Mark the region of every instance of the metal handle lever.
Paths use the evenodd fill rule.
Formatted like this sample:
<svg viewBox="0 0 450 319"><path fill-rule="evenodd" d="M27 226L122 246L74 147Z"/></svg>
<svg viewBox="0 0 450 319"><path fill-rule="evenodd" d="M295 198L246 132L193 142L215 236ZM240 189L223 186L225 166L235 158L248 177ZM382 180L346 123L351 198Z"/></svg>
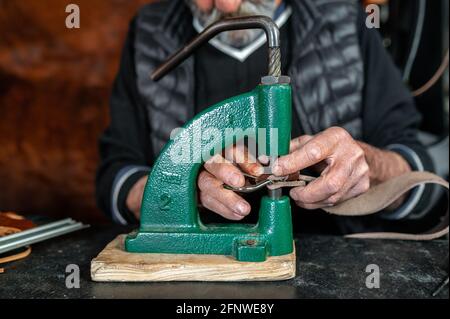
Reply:
<svg viewBox="0 0 450 319"><path fill-rule="evenodd" d="M153 72L151 76L152 80L157 81L180 64L192 54L196 51L195 50L218 34L225 31L248 29L263 29L266 35L269 49L268 75L279 77L281 73L280 35L278 27L273 21L272 19L266 16L249 16L245 17L231 18L218 21L212 24L185 46L166 60L166 61Z"/></svg>

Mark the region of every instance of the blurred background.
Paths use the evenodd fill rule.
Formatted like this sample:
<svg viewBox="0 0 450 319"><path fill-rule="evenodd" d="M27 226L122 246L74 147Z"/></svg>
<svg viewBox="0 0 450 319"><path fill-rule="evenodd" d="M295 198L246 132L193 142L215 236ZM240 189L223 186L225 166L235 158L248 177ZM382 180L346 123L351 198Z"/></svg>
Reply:
<svg viewBox="0 0 450 319"><path fill-rule="evenodd" d="M79 0L73 1L51 0L0 0L0 211L13 211L23 214L43 215L54 217L70 216L91 223L103 223L107 221L96 207L94 196L94 179L98 160L97 139L108 123L108 108L109 96L129 22L139 7L152 1L146 0ZM382 30L385 45L404 74L405 82L413 89L420 87L433 75L440 65L448 45L448 0L392 0L388 1L364 1L364 5L373 2L381 4ZM418 106L424 116L423 138L430 148L448 151L448 70L446 75L428 91L417 99ZM67 29L65 25L65 8L70 3L77 3L81 9L81 29ZM443 163L448 172L448 157Z"/></svg>
<svg viewBox="0 0 450 319"><path fill-rule="evenodd" d="M121 50L130 20L141 5L149 0L80 0L72 1L50 0L0 1L0 211L14 210L20 213L46 215L57 217L69 215L90 222L104 222L102 213L97 210L94 198L94 177L98 159L97 148L97 138L108 123L108 103L110 91L118 65ZM81 13L81 29L69 29L65 28L66 6L73 2L79 5Z"/></svg>

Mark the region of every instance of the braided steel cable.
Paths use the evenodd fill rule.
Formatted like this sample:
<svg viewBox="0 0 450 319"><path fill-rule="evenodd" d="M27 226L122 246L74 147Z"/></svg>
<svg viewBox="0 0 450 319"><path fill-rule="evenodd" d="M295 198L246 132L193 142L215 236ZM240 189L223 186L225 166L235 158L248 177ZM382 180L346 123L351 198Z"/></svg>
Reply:
<svg viewBox="0 0 450 319"><path fill-rule="evenodd" d="M277 77L281 76L281 54L280 49L279 47L275 47L273 48L269 48L269 66L268 75Z"/></svg>

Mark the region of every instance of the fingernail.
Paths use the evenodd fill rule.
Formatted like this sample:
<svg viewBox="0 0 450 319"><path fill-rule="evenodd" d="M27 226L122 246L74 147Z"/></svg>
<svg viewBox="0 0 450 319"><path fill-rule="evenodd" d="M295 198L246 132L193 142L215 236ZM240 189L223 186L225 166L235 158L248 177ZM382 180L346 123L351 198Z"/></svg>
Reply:
<svg viewBox="0 0 450 319"><path fill-rule="evenodd" d="M233 186L237 187L241 186L242 182L241 184L241 175L234 173L231 176L230 180L230 184Z"/></svg>
<svg viewBox="0 0 450 319"><path fill-rule="evenodd" d="M261 166L257 166L257 169L256 167L255 172L256 176L260 176L260 175L264 174L264 168Z"/></svg>
<svg viewBox="0 0 450 319"><path fill-rule="evenodd" d="M290 197L295 200L299 200L299 195L298 197L299 193L306 187L299 186L298 187L292 188L289 193Z"/></svg>
<svg viewBox="0 0 450 319"><path fill-rule="evenodd" d="M240 202L238 203L237 203L236 207L236 211L239 215L244 216L246 216L247 215L248 207L246 203Z"/></svg>
<svg viewBox="0 0 450 319"><path fill-rule="evenodd" d="M295 193L294 189L292 189L289 191L289 195L292 199L297 200L296 191Z"/></svg>
<svg viewBox="0 0 450 319"><path fill-rule="evenodd" d="M282 175L282 168L279 164L275 164L272 170L275 175Z"/></svg>
<svg viewBox="0 0 450 319"><path fill-rule="evenodd" d="M296 191L293 190L295 189L291 189L290 193L289 191L289 196L294 200L298 200Z"/></svg>
<svg viewBox="0 0 450 319"><path fill-rule="evenodd" d="M263 164L267 164L269 161L269 157L266 155L260 155L258 158L259 161Z"/></svg>

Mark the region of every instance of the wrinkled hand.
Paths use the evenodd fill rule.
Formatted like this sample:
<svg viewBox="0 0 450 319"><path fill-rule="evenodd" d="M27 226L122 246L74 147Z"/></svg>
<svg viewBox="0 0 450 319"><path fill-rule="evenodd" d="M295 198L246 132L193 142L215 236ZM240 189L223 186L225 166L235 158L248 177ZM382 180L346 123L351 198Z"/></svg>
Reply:
<svg viewBox="0 0 450 319"><path fill-rule="evenodd" d="M225 158L221 155L217 154L205 163L198 177L199 199L201 204L206 208L230 220L241 220L251 212L251 205L240 196L234 192L223 188L223 183L233 187L243 187L245 184L245 178L242 172L255 176L259 176L264 173L264 169L260 163L250 156L247 149L242 145L230 147L225 150ZM226 160L233 159L233 161Z"/></svg>
<svg viewBox="0 0 450 319"><path fill-rule="evenodd" d="M308 209L315 209L332 206L366 192L370 188L369 170L364 151L348 132L338 127L332 127L314 136L302 136L291 141L290 154L279 158L274 164L273 173L278 176L284 176L317 165L322 172L320 177L306 186L291 189L290 195L298 206Z"/></svg>
<svg viewBox="0 0 450 319"><path fill-rule="evenodd" d="M134 215L139 221L140 217L140 212L142 201L144 190L148 177L149 176L144 176L137 181L130 190L127 197L126 202L126 204L128 208Z"/></svg>

